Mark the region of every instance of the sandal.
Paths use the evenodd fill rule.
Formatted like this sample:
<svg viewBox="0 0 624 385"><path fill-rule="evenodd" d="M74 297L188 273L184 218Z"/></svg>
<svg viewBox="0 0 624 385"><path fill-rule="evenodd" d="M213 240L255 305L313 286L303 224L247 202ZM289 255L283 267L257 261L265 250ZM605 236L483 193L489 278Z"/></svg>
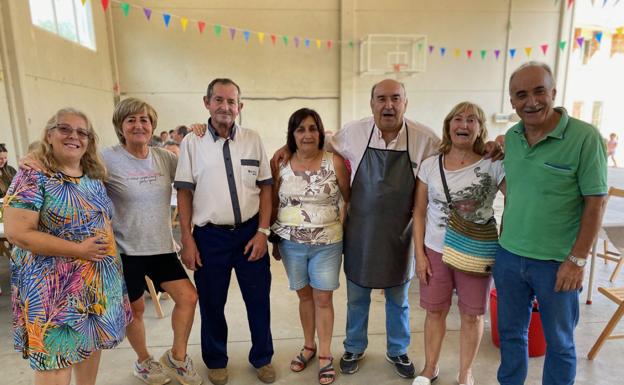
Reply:
<svg viewBox="0 0 624 385"><path fill-rule="evenodd" d="M308 347L304 345L297 356L291 361L290 366L291 371L296 372L300 372L304 370L309 362L311 360L315 357L316 353L316 347L312 348ZM304 354L305 351L309 351L313 354L307 359Z"/></svg>
<svg viewBox="0 0 624 385"><path fill-rule="evenodd" d="M329 364L319 369L318 380L319 380L319 384L323 385L327 385L332 384L335 380L336 376L336 372L333 366L333 357L331 356L323 357L325 356L319 356L319 360L330 360ZM322 381L326 379L328 381Z"/></svg>

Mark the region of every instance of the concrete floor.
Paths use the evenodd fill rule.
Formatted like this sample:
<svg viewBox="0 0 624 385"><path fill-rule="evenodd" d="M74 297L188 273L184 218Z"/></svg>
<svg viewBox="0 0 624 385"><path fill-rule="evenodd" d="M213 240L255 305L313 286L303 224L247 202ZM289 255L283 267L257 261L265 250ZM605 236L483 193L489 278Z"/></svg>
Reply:
<svg viewBox="0 0 624 385"><path fill-rule="evenodd" d="M576 331L578 362L577 384L622 384L624 376L624 340L608 341L595 360L587 361L586 355L615 309L615 305L594 290L594 301L592 305L585 305L586 292L582 293L580 322ZM281 263L272 260L273 281L271 297L272 301L272 331L274 339L275 353L273 362L278 374L277 384L317 384L317 361L300 374L292 373L288 368L290 360L303 344L297 311L298 301L295 293L288 290L287 279ZM361 363L360 371L353 375L338 375L336 383L348 385L379 384L411 384L411 380L401 379L384 359L385 345L384 297L376 290L372 299L367 356ZM250 341L243 302L234 277L232 283L227 310L229 332L229 368L231 385L260 384L247 360ZM0 260L0 284L5 292L0 297L0 384L32 384L32 372L27 363L12 349L11 330L10 299L7 293L8 272L7 259ZM142 383L131 375L132 362L136 357L126 340L116 350L104 352L97 384L104 385L121 384L138 385ZM454 385L458 366L459 315L454 305L448 318L447 331L440 363L441 371L437 385ZM158 358L170 345L172 338L170 327L171 300L163 300L166 319L157 319L149 300L146 315L148 344L153 355ZM473 370L477 385L496 384L496 372L499 361L499 351L491 341L489 315L484 336ZM416 285L410 290L412 342L408 353L419 370L423 364L423 324L425 312L418 306L418 290ZM334 299L336 317L332 352L336 357L336 368L342 351L346 312L346 294L343 276L341 286L336 292ZM189 353L196 363L196 367L207 383L207 370L201 359L199 340L199 310L197 314L190 340ZM601 259L597 264L597 286L624 286L624 272L619 276L613 285L607 281L614 264L604 265ZM543 358L531 358L527 384L540 384ZM624 171L610 169L610 184L624 188ZM624 218L624 206L609 205L609 216ZM624 331L624 321L618 329Z"/></svg>

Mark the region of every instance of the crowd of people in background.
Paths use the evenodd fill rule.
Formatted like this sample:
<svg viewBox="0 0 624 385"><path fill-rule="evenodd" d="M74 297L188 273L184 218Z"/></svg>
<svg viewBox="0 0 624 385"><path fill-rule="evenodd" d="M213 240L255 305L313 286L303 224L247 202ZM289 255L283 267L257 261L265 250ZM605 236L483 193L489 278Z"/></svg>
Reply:
<svg viewBox="0 0 624 385"><path fill-rule="evenodd" d="M441 140L430 128L404 117L408 103L405 85L389 78L373 85L370 96L371 116L347 124L334 135L327 135L319 113L306 107L293 112L287 124L286 144L269 161L258 133L235 123L243 106L240 86L228 78L212 80L202 101L210 116L207 123L181 127L155 135L159 115L151 105L134 97L117 104L111 119L119 144L99 151L96 134L86 114L69 107L56 112L43 129L41 139L16 170L6 164L7 148L0 144L0 192L4 197L4 222L7 238L15 245L11 258L11 292L15 348L30 362L36 384L69 385L73 373L77 384L95 384L101 350L115 348L126 336L137 356L130 371L147 384L166 384L174 378L186 385L200 385L203 381L186 351L197 304L200 312L201 356L213 385L228 383L228 328L224 310L233 270L245 304L251 339L248 359L260 381L271 384L278 376L272 364L274 350L271 329L269 242L275 259L283 262L290 288L297 293L303 345L290 362L290 371L303 372L318 354L318 383L324 385L334 383L338 370L345 375L358 373L368 347L368 322L372 289L384 289L387 339L385 358L399 377L413 378L413 385L429 385L438 378L440 357L452 295L457 292L461 324L457 384L475 385L477 375L472 369L483 334L487 297L493 280L498 291L498 325L502 350L497 380L502 384L523 384L527 375L527 332L534 296L539 300L548 347L542 377L544 385L573 384L577 367L573 333L578 320L578 298L586 258L597 233L605 203L607 155L615 162L616 134L606 144L595 127L568 116L565 109L554 107L555 83L549 66L531 61L519 67L509 79L510 102L521 119L505 136L505 155L499 143L488 140L485 113L475 102L459 102L443 120ZM492 272L479 276L452 266L446 260L451 213L478 225L494 217L493 201L498 190L505 194L504 223ZM144 320L146 277L173 299L172 344L157 361L149 351ZM420 289L420 305L426 312L424 327L424 367L418 372L408 354L411 336L408 291L414 274ZM334 328L333 292L338 288L341 265L346 275L347 308L344 349L336 369L330 346ZM171 208L172 185L176 189L182 248L178 255L172 233Z"/></svg>

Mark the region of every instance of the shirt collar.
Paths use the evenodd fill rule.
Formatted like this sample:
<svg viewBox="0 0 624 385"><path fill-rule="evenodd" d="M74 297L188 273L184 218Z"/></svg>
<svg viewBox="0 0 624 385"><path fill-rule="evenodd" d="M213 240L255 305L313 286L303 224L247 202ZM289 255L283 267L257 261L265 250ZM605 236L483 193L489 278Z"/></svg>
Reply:
<svg viewBox="0 0 624 385"><path fill-rule="evenodd" d="M404 133L406 129L407 124L405 120L404 120L402 124L402 126L397 135L390 143L397 141L399 137L401 137ZM377 139L381 140L383 139L382 132L377 126L375 123L374 127L374 131Z"/></svg>
<svg viewBox="0 0 624 385"><path fill-rule="evenodd" d="M210 133L215 142L221 137L217 134L216 130L211 123L210 117L207 124L208 130ZM236 132L237 126L235 122L230 131L230 134L228 139L233 140L234 140Z"/></svg>
<svg viewBox="0 0 624 385"><path fill-rule="evenodd" d="M564 139L565 133L569 120L569 116L566 109L563 107L555 107L554 110L560 115L559 120L555 128L545 136L550 137L557 139ZM516 125L512 129L515 133L520 135L524 135L525 127L523 121L521 121Z"/></svg>

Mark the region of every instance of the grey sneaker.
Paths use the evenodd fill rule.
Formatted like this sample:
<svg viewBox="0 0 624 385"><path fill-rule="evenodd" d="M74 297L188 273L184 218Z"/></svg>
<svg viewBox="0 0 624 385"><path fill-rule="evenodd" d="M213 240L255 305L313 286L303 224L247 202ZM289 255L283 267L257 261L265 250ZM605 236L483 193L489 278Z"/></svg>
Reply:
<svg viewBox="0 0 624 385"><path fill-rule="evenodd" d="M161 364L157 361L154 360L152 355L145 360L141 362L135 362L134 364L133 375L140 379L147 384L154 385L163 385L169 383L171 380L163 371Z"/></svg>
<svg viewBox="0 0 624 385"><path fill-rule="evenodd" d="M353 374L359 370L359 366L358 362L364 358L365 354L364 352L360 353L353 353L345 351L340 361L340 369L341 373L346 374Z"/></svg>
<svg viewBox="0 0 624 385"><path fill-rule="evenodd" d="M407 354L396 356L390 356L386 352L386 358L388 362L392 364L395 368L395 372L400 376L404 378L415 378L415 370L414 366L412 362L409 358Z"/></svg>
<svg viewBox="0 0 624 385"><path fill-rule="evenodd" d="M160 359L160 362L166 370L170 372L182 385L200 385L203 381L202 377L195 371L192 360L188 354L186 356L184 361L175 360L171 354L171 350L169 348Z"/></svg>

